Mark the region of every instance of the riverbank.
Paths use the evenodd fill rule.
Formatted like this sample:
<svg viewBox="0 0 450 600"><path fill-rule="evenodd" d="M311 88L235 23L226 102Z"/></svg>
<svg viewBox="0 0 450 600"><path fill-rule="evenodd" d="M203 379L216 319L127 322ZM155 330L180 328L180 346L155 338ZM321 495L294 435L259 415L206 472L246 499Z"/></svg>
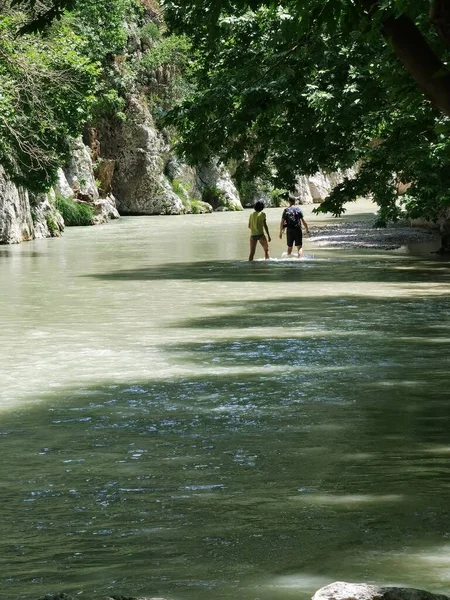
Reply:
<svg viewBox="0 0 450 600"><path fill-rule="evenodd" d="M387 227L375 227L375 219L365 219L349 222L341 222L334 224L314 225L310 227L310 234L308 241L320 247L351 248L369 248L391 250L412 244L440 242L437 232L427 229L409 226L404 223L392 224Z"/></svg>

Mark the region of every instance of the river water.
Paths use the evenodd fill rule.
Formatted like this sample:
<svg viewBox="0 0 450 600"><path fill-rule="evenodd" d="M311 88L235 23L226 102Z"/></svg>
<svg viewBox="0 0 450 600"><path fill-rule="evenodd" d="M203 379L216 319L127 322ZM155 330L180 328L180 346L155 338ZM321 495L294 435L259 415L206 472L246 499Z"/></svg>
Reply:
<svg viewBox="0 0 450 600"><path fill-rule="evenodd" d="M126 218L106 226L69 229L62 238L0 248L0 396L1 491L0 550L0 597L33 599L49 592L64 591L91 599L113 594L159 596L176 600L257 600L306 599L320 586L335 580L398 584L450 593L450 555L449 264L424 249L415 251L326 250L305 245L306 260L247 263L248 241L245 213L194 216ZM274 234L280 214L272 209L267 213ZM281 257L283 243L275 238L271 253ZM355 205L352 212L367 212L367 206Z"/></svg>

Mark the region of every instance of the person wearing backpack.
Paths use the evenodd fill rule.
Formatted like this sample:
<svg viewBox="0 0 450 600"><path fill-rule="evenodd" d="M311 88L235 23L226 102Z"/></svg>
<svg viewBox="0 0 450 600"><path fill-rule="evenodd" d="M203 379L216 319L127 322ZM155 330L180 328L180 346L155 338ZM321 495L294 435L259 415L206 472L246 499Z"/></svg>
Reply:
<svg viewBox="0 0 450 600"><path fill-rule="evenodd" d="M287 247L287 254L289 257L292 253L293 245L297 246L298 258L301 258L302 254L302 223L305 228L306 232L309 233L308 225L304 219L303 213L299 207L295 205L295 199L289 196L289 207L285 208L283 212L280 224L280 232L279 237L282 238L283 230L286 229Z"/></svg>

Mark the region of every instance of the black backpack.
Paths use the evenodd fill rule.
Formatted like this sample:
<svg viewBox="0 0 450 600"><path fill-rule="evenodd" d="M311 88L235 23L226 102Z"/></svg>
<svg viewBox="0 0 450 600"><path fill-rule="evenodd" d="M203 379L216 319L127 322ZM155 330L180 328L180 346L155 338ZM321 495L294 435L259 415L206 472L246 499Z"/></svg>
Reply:
<svg viewBox="0 0 450 600"><path fill-rule="evenodd" d="M293 206L285 209L284 218L287 228L299 228L300 226L301 215L300 210Z"/></svg>

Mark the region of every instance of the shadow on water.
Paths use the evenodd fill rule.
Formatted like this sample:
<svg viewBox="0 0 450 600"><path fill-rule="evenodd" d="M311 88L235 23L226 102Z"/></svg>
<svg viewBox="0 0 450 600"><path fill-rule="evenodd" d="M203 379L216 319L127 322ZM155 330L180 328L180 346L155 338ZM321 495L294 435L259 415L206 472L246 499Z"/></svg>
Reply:
<svg viewBox="0 0 450 600"><path fill-rule="evenodd" d="M429 295L424 291L416 295L411 293L406 297L388 297L362 296L349 294L344 297L329 297L317 296L256 299L247 304L238 301L206 303L218 314L181 319L173 323L172 327L217 329L232 328L242 329L279 327L283 329L283 337L300 337L305 330L310 335L322 336L325 340L330 333L346 338L364 335L377 336L388 332L391 337L427 337L424 342L436 342L438 337L446 333L450 327L447 318L450 308L450 299L446 297Z"/></svg>
<svg viewBox="0 0 450 600"><path fill-rule="evenodd" d="M378 360L377 349L369 369L371 340L363 337L352 358L339 339L328 338L333 351L346 350L331 370L311 346L300 364L283 355L284 372L232 373L116 383L65 390L34 407L2 415L0 423L2 500L1 553L5 565L2 586L6 597L34 598L43 593L62 589L95 597L111 594L161 595L176 599L241 598L245 600L286 598L286 585L294 588L296 598L308 598L317 578L405 582L441 590L449 587L438 566L431 568L423 553L444 553L450 513L446 492L450 487L450 414L448 410L447 373L437 347L433 373L428 364L399 366L394 362L398 349L388 343L393 334L386 333L384 363ZM174 361L180 349L189 353L194 364L217 355L244 364L232 343L221 342L208 349L198 344L165 347ZM262 355L269 356L280 341L289 345L299 340L257 340L249 337L242 341L256 365ZM420 356L419 347L409 348L414 360Z"/></svg>
<svg viewBox="0 0 450 600"><path fill-rule="evenodd" d="M394 258L388 255L384 258L368 260L367 257L348 254L347 258L297 261L293 260L243 262L213 261L174 263L168 263L136 269L129 269L86 275L101 280L195 280L218 281L259 281L263 282L280 281L288 283L298 281L381 282L406 283L450 283L450 263L438 259L426 261L399 256Z"/></svg>
<svg viewBox="0 0 450 600"><path fill-rule="evenodd" d="M449 591L448 563L450 464L450 413L448 409L448 298L422 296L388 299L358 296L254 300L250 309L237 302L206 303L216 314L178 320L177 327L188 336L190 329L204 328L212 340L162 341L158 349L170 365L182 364L189 374L184 377L63 388L31 407L0 415L2 510L0 546L5 597L33 599L50 591L82 592L88 598L113 594L165 596L175 600L243 599L279 600L290 595L305 600L319 581L352 580L401 583L443 591ZM211 262L174 264L94 275L98 279L259 281L334 280L337 260L277 265ZM448 283L448 264L401 259L362 261L354 257L339 280Z"/></svg>

